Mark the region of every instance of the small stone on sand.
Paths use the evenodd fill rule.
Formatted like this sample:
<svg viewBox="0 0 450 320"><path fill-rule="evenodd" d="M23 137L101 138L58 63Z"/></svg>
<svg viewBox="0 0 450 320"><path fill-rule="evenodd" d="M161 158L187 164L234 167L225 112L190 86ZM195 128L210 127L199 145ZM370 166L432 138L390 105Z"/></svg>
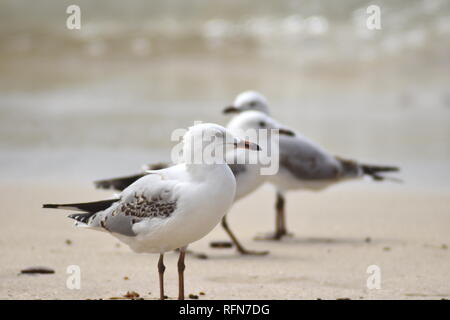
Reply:
<svg viewBox="0 0 450 320"><path fill-rule="evenodd" d="M21 270L21 274L53 274L56 272L52 269L44 266L33 266L35 267L31 267L24 269Z"/></svg>
<svg viewBox="0 0 450 320"><path fill-rule="evenodd" d="M131 299L135 299L140 297L140 296L137 292L133 291L128 291L123 297Z"/></svg>

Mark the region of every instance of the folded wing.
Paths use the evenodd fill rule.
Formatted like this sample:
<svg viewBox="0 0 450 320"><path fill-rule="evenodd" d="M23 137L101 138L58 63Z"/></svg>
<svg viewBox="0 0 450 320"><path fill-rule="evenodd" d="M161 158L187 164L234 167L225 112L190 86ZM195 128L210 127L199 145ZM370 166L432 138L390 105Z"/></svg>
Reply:
<svg viewBox="0 0 450 320"><path fill-rule="evenodd" d="M120 195L121 198L88 203L56 204L46 204L43 208L55 208L82 211L83 213L69 215L69 217L77 221L76 226L98 229L127 236L135 236L139 233L134 226L139 223L151 219L166 219L171 217L176 210L178 198L174 191L175 186L179 183L175 180L165 180L163 175L159 174L149 174L137 180L127 188Z"/></svg>

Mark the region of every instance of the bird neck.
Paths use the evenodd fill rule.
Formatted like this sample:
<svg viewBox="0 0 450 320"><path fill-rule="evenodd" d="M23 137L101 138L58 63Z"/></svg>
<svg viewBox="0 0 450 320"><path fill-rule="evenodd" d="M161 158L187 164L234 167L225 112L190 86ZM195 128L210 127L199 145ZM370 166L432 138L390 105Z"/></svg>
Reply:
<svg viewBox="0 0 450 320"><path fill-rule="evenodd" d="M211 177L219 174L223 174L223 170L227 168L229 169L227 164L226 163L220 164L198 164L186 163L186 167L191 176L194 180L198 180L202 181L211 178Z"/></svg>

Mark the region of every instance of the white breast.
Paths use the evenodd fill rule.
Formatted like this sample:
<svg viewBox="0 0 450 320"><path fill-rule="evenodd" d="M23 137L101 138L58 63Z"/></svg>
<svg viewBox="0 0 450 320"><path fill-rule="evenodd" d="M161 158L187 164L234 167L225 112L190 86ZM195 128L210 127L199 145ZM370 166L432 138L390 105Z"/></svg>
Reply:
<svg viewBox="0 0 450 320"><path fill-rule="evenodd" d="M161 253L182 247L200 239L210 232L220 221L227 212L233 203L236 189L236 181L231 171L227 165L216 165L205 175L205 179L200 181L191 180L180 182L174 191L178 196L177 201L177 208L169 218L151 218L138 224L136 227L139 232L138 236L134 237L126 237L118 235L119 238L130 246L134 251L141 252Z"/></svg>

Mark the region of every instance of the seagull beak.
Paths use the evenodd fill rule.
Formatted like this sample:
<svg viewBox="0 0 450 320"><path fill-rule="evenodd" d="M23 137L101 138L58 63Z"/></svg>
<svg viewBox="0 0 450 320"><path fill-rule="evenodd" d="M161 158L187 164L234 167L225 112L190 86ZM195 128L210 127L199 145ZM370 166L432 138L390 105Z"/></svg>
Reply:
<svg viewBox="0 0 450 320"><path fill-rule="evenodd" d="M279 129L279 134L282 135L291 136L295 136L295 133L292 131L288 129L282 128Z"/></svg>
<svg viewBox="0 0 450 320"><path fill-rule="evenodd" d="M239 148L251 150L260 151L261 149L259 145L255 143L250 142L245 140L239 140L239 142L235 142L234 144L235 148Z"/></svg>
<svg viewBox="0 0 450 320"><path fill-rule="evenodd" d="M228 106L224 108L222 112L224 113L222 114L229 114L236 113L240 113L241 110L238 108L234 106Z"/></svg>

